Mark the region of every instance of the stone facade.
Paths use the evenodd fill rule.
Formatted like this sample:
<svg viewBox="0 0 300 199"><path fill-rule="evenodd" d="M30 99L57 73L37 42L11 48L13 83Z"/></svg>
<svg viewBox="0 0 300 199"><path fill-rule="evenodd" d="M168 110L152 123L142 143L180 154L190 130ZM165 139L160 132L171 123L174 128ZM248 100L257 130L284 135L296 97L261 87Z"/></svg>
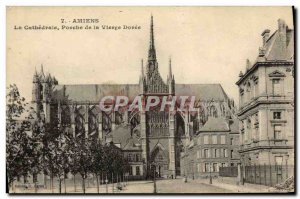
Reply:
<svg viewBox="0 0 300 199"><path fill-rule="evenodd" d="M245 73L240 72L240 78L237 82L240 94L240 106L237 114L240 121L240 148L241 160L244 165L264 164L273 165L294 165L294 85L294 31L287 26L283 20L278 19L278 29L270 36L270 30L263 31L262 35L263 45L259 50L259 54L254 64L252 64L247 60Z"/></svg>
<svg viewBox="0 0 300 199"><path fill-rule="evenodd" d="M181 172L185 175L190 178L205 178L211 176L219 176L219 167L237 166L238 163L240 163L240 157L238 151L239 145L238 119L228 119L220 117L218 118L210 117L204 125L197 133L194 137L192 142L187 148L185 153L182 153L181 160L182 165L181 168Z"/></svg>

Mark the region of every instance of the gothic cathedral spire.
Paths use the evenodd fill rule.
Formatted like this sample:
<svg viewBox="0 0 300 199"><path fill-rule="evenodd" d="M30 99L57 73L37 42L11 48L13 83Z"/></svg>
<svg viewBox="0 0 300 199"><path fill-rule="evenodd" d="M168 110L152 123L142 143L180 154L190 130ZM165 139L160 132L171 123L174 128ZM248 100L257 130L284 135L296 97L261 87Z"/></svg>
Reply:
<svg viewBox="0 0 300 199"><path fill-rule="evenodd" d="M150 93L167 93L168 91L168 87L164 82L161 77L159 73L158 66L158 64L156 56L156 52L154 42L154 32L153 17L151 14L150 29L150 42L148 54L148 62L146 65L146 76L145 81L146 87L146 91Z"/></svg>
<svg viewBox="0 0 300 199"><path fill-rule="evenodd" d="M145 75L144 76L144 72L143 59L141 59L141 70L140 79L144 79Z"/></svg>
<svg viewBox="0 0 300 199"><path fill-rule="evenodd" d="M153 16L151 15L150 33L150 43L148 55L148 62L156 62L156 54L154 42L154 37L153 22Z"/></svg>
<svg viewBox="0 0 300 199"><path fill-rule="evenodd" d="M169 59L169 74L168 78L172 79L172 70L171 57Z"/></svg>

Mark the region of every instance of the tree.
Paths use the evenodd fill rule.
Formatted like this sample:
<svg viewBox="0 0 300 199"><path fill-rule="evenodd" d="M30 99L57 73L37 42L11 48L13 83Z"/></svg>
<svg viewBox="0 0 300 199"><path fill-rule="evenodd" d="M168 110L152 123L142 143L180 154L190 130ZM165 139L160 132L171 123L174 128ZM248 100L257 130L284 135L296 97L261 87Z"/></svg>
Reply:
<svg viewBox="0 0 300 199"><path fill-rule="evenodd" d="M80 174L82 178L82 183L83 190L84 194L86 190L85 184L85 181L89 172L91 171L91 156L92 158L90 147L90 141L86 138L80 138L80 140L76 140L77 148L76 155L77 153L78 159L77 161L78 165L78 171Z"/></svg>
<svg viewBox="0 0 300 199"><path fill-rule="evenodd" d="M14 84L7 87L6 104L6 160L6 164L8 183L9 187L11 187L13 192L13 182L22 175L26 178L29 172L30 167L26 159L28 154L26 154L28 146L29 141L29 137L26 132L30 128L30 124L27 120L22 120L21 115L26 111L25 107L29 104L25 102L25 98L20 96L19 90L15 84Z"/></svg>
<svg viewBox="0 0 300 199"><path fill-rule="evenodd" d="M42 150L43 156L43 165L45 169L44 172L45 174L50 176L51 181L51 185L52 193L54 192L53 179L54 177L58 172L56 164L54 164L54 160L55 162L57 152L55 151L57 148L56 143L52 140L49 141L44 143L43 146Z"/></svg>
<svg viewBox="0 0 300 199"><path fill-rule="evenodd" d="M103 146L102 146L100 141L99 140L95 140L97 141L92 142L90 146L92 148L90 148L92 156L91 161L91 172L96 176L97 186L97 193L99 193L99 177L100 175L103 171L105 162L104 161Z"/></svg>
<svg viewBox="0 0 300 199"><path fill-rule="evenodd" d="M35 192L37 192L37 175L43 170L42 163L42 153L40 149L41 147L38 137L34 136L33 136L29 138L28 148L27 155L28 153L28 158L30 170L31 175L32 173L34 183L35 185Z"/></svg>
<svg viewBox="0 0 300 199"><path fill-rule="evenodd" d="M63 152L62 156L63 162L64 179L64 183L65 193L67 192L66 183L67 174L71 171L70 164L71 159L70 156L70 145L72 142L73 137L69 134L64 133L63 148Z"/></svg>
<svg viewBox="0 0 300 199"><path fill-rule="evenodd" d="M37 176L42 170L43 172L43 155L42 151L43 145L43 141L45 134L45 127L44 122L41 118L37 117L35 117L35 119L33 123L32 124L32 132L31 141L32 151L30 157L31 166L31 171L35 185L35 192L37 192ZM30 115L31 119L34 119L33 115L37 116L36 112L32 111Z"/></svg>
<svg viewBox="0 0 300 199"><path fill-rule="evenodd" d="M104 172L105 170L107 174L118 176L116 175L123 175L127 170L128 172L128 163L123 156L121 149L114 145L112 141L111 143L107 144L103 147L104 155L103 154L104 162Z"/></svg>
<svg viewBox="0 0 300 199"><path fill-rule="evenodd" d="M76 141L73 136L68 142L69 142L68 145L69 161L69 169L72 174L74 178L73 177L74 183L74 190L76 193L76 178L75 178L77 173L78 173L79 168L78 167L78 157L77 153L78 151Z"/></svg>
<svg viewBox="0 0 300 199"><path fill-rule="evenodd" d="M44 149L44 154L46 166L46 168L50 169L51 170L47 172L51 174L52 190L53 193L53 178L55 175L58 179L59 183L59 193L61 193L62 183L62 179L63 179L65 187L65 193L66 191L66 186L65 181L66 175L69 171L69 147L67 143L70 138L67 134L61 134L60 136L52 140L48 141L46 146Z"/></svg>
<svg viewBox="0 0 300 199"><path fill-rule="evenodd" d="M58 177L59 183L59 193L61 193L61 189L62 177L65 183L66 172L68 172L68 157L67 151L66 140L69 139L68 134L64 132L65 128L61 126L60 121L58 115L54 115L49 123L44 123L45 128L45 132L43 136L43 148L42 148L44 171L45 175L50 175L52 191L53 193L54 191L53 181L55 176Z"/></svg>
<svg viewBox="0 0 300 199"><path fill-rule="evenodd" d="M9 186L11 186L13 192L13 182L14 182L16 178L18 178L22 176L24 177L24 182L26 182L26 179L29 174L30 170L30 164L29 160L30 156L29 157L30 152L29 150L30 140L29 136L26 134L25 129L27 129L27 125L25 122L21 122L20 126L16 126L14 131L9 131L10 135L10 137L7 141L6 160L7 171L7 175L9 180Z"/></svg>

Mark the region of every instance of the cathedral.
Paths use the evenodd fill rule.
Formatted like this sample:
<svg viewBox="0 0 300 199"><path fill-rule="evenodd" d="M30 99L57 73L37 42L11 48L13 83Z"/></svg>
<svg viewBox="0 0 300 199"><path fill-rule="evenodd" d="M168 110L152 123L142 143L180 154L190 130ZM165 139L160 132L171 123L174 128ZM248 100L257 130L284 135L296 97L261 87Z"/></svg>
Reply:
<svg viewBox="0 0 300 199"><path fill-rule="evenodd" d="M180 170L180 156L190 144L194 135L206 122L211 117L217 118L221 117L226 118L232 118L235 114L235 106L233 100L228 97L220 84L178 84L175 80L175 76L172 72L172 63L169 59L168 71L168 75L166 81L160 76L156 52L154 34L153 18L151 15L150 28L150 38L147 61L141 64L141 73L137 84L87 84L73 85L59 84L55 77L49 74L44 73L43 68L33 76L33 84L32 101L39 115L43 117L48 124L56 120L65 128L65 132L80 138L88 137L94 139L98 139L104 143L112 142L117 146L121 148L131 167L128 175L135 179L143 179L150 175L151 168L155 168L155 173L160 177L174 177L181 175ZM137 96L141 96L144 105L150 96L168 97L177 96L195 96L196 100L194 106L197 111L192 112L185 112L176 108L175 113L166 111L152 110L145 112L122 110L102 111L99 106L99 102L103 97L108 95L113 96L123 95L128 97L131 102Z"/></svg>

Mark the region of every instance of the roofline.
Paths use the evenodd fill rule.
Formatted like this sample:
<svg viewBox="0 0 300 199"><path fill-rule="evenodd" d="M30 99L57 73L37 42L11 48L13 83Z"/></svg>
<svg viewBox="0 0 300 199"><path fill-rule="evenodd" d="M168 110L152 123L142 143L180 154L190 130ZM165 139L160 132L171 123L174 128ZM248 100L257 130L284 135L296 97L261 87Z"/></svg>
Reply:
<svg viewBox="0 0 300 199"><path fill-rule="evenodd" d="M266 44L278 31L279 30L275 30L271 35L272 36L268 36L270 37L266 40Z"/></svg>
<svg viewBox="0 0 300 199"><path fill-rule="evenodd" d="M230 100L229 96L228 96L223 87L220 83L219 85L222 91L224 96L226 96L224 97L228 99L226 100Z"/></svg>
<svg viewBox="0 0 300 199"><path fill-rule="evenodd" d="M273 61L269 61L259 62L258 61L241 77L236 83L236 85L238 85L255 70L257 69L255 68L259 68L257 67L263 65L267 65L274 64L279 65L283 64L294 65L294 61L280 60L276 61L278 60L271 60Z"/></svg>

